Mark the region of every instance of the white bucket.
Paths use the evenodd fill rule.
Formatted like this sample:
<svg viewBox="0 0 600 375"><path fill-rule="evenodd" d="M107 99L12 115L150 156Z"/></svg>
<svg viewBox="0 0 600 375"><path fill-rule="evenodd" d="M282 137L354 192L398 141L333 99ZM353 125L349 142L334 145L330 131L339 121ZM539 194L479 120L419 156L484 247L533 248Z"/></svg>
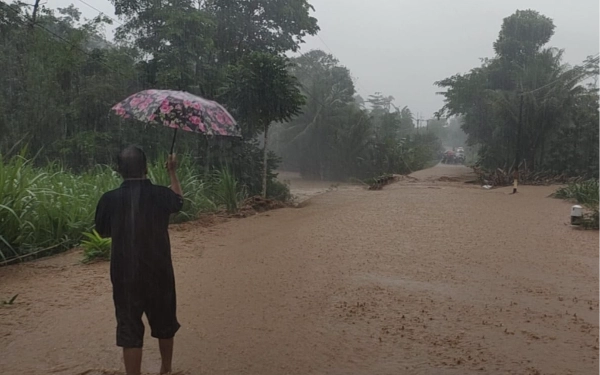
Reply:
<svg viewBox="0 0 600 375"><path fill-rule="evenodd" d="M582 207L578 205L574 205L571 209L571 224L574 225L580 225L583 217L583 209Z"/></svg>

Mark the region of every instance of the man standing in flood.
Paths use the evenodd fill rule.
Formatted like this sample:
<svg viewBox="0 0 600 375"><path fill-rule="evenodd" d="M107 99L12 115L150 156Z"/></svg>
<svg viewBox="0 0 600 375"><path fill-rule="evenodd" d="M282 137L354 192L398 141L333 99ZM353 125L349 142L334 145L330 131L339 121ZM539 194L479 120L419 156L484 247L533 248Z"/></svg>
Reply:
<svg viewBox="0 0 600 375"><path fill-rule="evenodd" d="M126 371L127 375L141 375L142 349L145 328L141 317L145 313L149 323L152 337L158 339L162 362L160 374L169 374L171 369L174 337L180 326L176 316L176 298L175 283L168 229L170 215L179 212L183 206L182 190L176 174L177 165L175 155L170 155L166 164L171 182L171 188L154 185L147 177L147 167L146 156L140 148L132 146L123 150L117 157L118 170L124 181L120 187L104 194L99 201L96 211L95 221L96 229L102 237L112 237L111 261L110 270L117 323L117 346L122 347Z"/></svg>

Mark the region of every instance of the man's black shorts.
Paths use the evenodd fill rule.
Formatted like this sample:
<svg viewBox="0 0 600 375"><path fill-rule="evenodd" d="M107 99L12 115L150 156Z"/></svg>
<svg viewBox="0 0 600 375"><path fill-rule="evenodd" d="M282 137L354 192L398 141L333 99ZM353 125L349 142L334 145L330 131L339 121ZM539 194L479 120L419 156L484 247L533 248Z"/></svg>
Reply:
<svg viewBox="0 0 600 375"><path fill-rule="evenodd" d="M151 336L158 339L168 339L173 338L180 327L176 315L176 295L174 285L157 287L155 283L149 283L141 285L131 286L113 285L113 297L115 305L117 324L117 346L127 348L142 348L145 329L141 316L145 313L151 329Z"/></svg>

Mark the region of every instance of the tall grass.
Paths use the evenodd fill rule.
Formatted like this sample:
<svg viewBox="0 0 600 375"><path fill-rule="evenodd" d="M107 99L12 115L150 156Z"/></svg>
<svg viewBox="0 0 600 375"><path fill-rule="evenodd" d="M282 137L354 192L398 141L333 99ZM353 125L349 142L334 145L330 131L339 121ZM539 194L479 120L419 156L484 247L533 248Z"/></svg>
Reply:
<svg viewBox="0 0 600 375"><path fill-rule="evenodd" d="M71 174L57 165L51 165L44 169L35 168L22 154L5 161L0 155L0 257L3 261L35 252L44 249L51 253L66 249L78 242L82 232L91 230L95 206L102 192L117 185L118 181L116 174L105 167L80 175Z"/></svg>
<svg viewBox="0 0 600 375"><path fill-rule="evenodd" d="M558 189L553 195L556 198L571 200L584 205L598 206L599 200L599 190L600 192L599 180L590 180L577 183L572 183L564 187Z"/></svg>
<svg viewBox="0 0 600 375"><path fill-rule="evenodd" d="M22 154L5 161L0 154L0 265L10 260L23 259L33 255L42 256L62 251L80 243L83 238L83 234L92 230L96 205L102 194L119 186L121 182L119 175L108 166L99 166L83 174L74 174L57 164L53 164L43 168L36 167ZM184 206L182 211L173 217L174 223L196 219L201 212L213 212L223 207L231 211L235 211L239 202L243 197L242 190L231 173L226 171L218 173L208 181L204 181L194 167L190 158L181 158L178 174L184 194ZM149 178L156 184L168 186L170 182L163 161L149 164Z"/></svg>
<svg viewBox="0 0 600 375"><path fill-rule="evenodd" d="M181 157L177 173L182 189L184 196L184 205L182 211L173 217L172 222L183 222L196 219L199 213L204 212L212 212L218 210L218 203L215 203L210 197L211 195L209 191L210 181L203 180L203 175L193 166L191 157ZM166 186L170 186L170 179L163 162L153 162L148 169L148 177L156 184ZM161 159L166 161L166 155Z"/></svg>
<svg viewBox="0 0 600 375"><path fill-rule="evenodd" d="M212 189L216 202L225 206L227 212L232 213L237 212L240 203L246 196L244 189L240 188L236 179L229 169L224 169L221 171L215 171L213 175L213 189Z"/></svg>

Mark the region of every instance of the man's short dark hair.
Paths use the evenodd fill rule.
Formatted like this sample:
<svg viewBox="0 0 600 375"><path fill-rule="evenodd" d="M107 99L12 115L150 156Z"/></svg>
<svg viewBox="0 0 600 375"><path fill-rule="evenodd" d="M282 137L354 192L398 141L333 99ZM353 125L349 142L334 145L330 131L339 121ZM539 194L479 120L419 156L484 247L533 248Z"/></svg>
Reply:
<svg viewBox="0 0 600 375"><path fill-rule="evenodd" d="M147 164L145 152L141 148L134 146L129 146L120 152L117 158L118 171L123 178L127 179L144 177L147 171Z"/></svg>

